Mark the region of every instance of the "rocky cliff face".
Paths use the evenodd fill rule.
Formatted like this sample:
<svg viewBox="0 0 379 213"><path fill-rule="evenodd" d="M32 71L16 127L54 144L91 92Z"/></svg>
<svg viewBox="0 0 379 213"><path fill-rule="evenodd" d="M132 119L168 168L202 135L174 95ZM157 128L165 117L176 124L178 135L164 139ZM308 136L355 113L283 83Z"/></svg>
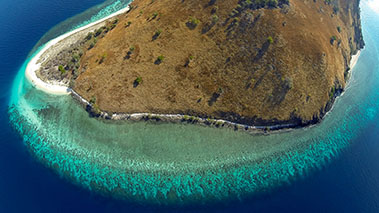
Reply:
<svg viewBox="0 0 379 213"><path fill-rule="evenodd" d="M219 118L250 125L266 125L289 124L296 126L301 126L317 122L331 106L346 84L351 56L364 46L361 30L359 0L274 0L262 1L230 0L226 1L210 0L134 0L131 11L120 17L111 30L94 41L90 37L91 48L86 48L80 60L80 75L74 78L73 89L88 100L92 100L102 111L132 113L142 112L159 113L178 113L206 117Z"/></svg>

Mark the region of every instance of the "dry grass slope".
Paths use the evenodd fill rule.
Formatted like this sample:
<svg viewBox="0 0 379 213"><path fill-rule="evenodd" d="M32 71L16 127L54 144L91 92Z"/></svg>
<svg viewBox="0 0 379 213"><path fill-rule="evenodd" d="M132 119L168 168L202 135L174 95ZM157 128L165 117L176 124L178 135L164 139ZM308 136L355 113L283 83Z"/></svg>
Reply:
<svg viewBox="0 0 379 213"><path fill-rule="evenodd" d="M326 1L319 0L265 1L237 0L134 0L130 12L120 17L114 28L96 42L93 47L83 53L79 75L75 81L74 89L87 100L95 99L98 106L102 111L132 113L142 112L159 113L179 113L204 117L220 118L252 125L292 124L301 125L317 122L330 107L335 97L345 86L350 56L363 46L360 26L359 1L338 0Z"/></svg>

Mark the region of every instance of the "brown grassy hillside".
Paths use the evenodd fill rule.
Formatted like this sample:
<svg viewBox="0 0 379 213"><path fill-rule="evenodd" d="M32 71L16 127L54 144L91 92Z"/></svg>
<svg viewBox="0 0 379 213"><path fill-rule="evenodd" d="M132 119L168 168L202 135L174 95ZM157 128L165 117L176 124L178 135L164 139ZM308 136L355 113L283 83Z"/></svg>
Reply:
<svg viewBox="0 0 379 213"><path fill-rule="evenodd" d="M247 6L248 1L230 0L134 0L131 11L121 16L114 29L98 40L93 48L85 52L81 59L80 75L75 81L74 90L88 100L93 100L102 111L132 113L142 112L159 113L179 113L204 117L222 118L246 124L263 125L286 123L301 125L316 122L330 107L333 100L345 86L347 70L351 55L363 46L360 25L358 0L351 1L345 0L326 1L316 0L291 0L288 5L269 1L273 4L263 8Z"/></svg>

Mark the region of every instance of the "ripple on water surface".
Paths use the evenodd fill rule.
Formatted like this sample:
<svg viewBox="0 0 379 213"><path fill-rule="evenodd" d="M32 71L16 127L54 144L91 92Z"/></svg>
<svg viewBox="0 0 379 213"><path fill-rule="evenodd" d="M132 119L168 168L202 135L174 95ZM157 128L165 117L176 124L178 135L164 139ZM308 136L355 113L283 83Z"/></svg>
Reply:
<svg viewBox="0 0 379 213"><path fill-rule="evenodd" d="M343 96L337 100L333 110L319 126L268 135L250 135L242 132L183 124L157 124L146 122L109 122L90 118L84 109L68 96L57 96L46 94L33 88L24 78L24 65L14 83L9 113L11 122L15 128L21 135L34 156L61 175L86 188L126 199L163 203L184 203L202 200L217 200L229 198L236 198L270 189L303 176L322 166L349 145L371 119L377 115L379 96L374 90L379 85L377 44L369 37L379 30L367 26L371 19L376 18L366 15L369 9L363 5L363 23L367 46L354 70L349 88ZM104 16L115 10L109 10ZM74 26L83 26L79 23Z"/></svg>

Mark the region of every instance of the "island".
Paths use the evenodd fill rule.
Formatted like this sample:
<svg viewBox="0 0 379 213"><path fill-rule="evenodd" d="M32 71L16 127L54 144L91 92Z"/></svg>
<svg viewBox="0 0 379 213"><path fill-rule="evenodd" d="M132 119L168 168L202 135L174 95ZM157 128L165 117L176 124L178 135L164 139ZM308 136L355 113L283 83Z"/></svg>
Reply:
<svg viewBox="0 0 379 213"><path fill-rule="evenodd" d="M150 120L187 122L218 126L224 126L249 130L270 130L302 127L318 123L332 107L335 100L345 89L349 76L349 71L356 60L359 52L364 46L361 28L359 0L231 0L227 1L213 0L180 1L164 0L133 0L128 9L85 27L69 33L47 45L30 63L27 70L27 75L35 85L45 84L45 89L49 88L57 93L69 93L83 104L91 116L109 119Z"/></svg>
<svg viewBox="0 0 379 213"><path fill-rule="evenodd" d="M36 48L21 66L12 86L8 112L10 123L23 139L25 145L34 158L69 182L102 195L131 202L176 205L235 201L270 193L320 172L337 158L342 157L356 143L367 137L367 131L377 117L379 106L379 94L374 92L378 87L378 42L374 38L378 33L375 23L378 18L365 2L361 2L362 16L362 30L359 2L339 0L327 1L314 0L266 1L201 1L134 0L127 8L127 3L114 9L105 6L95 15L91 9L78 16L75 22L64 22L54 28L71 29L66 33ZM54 38L57 32L53 30L44 38Z"/></svg>

